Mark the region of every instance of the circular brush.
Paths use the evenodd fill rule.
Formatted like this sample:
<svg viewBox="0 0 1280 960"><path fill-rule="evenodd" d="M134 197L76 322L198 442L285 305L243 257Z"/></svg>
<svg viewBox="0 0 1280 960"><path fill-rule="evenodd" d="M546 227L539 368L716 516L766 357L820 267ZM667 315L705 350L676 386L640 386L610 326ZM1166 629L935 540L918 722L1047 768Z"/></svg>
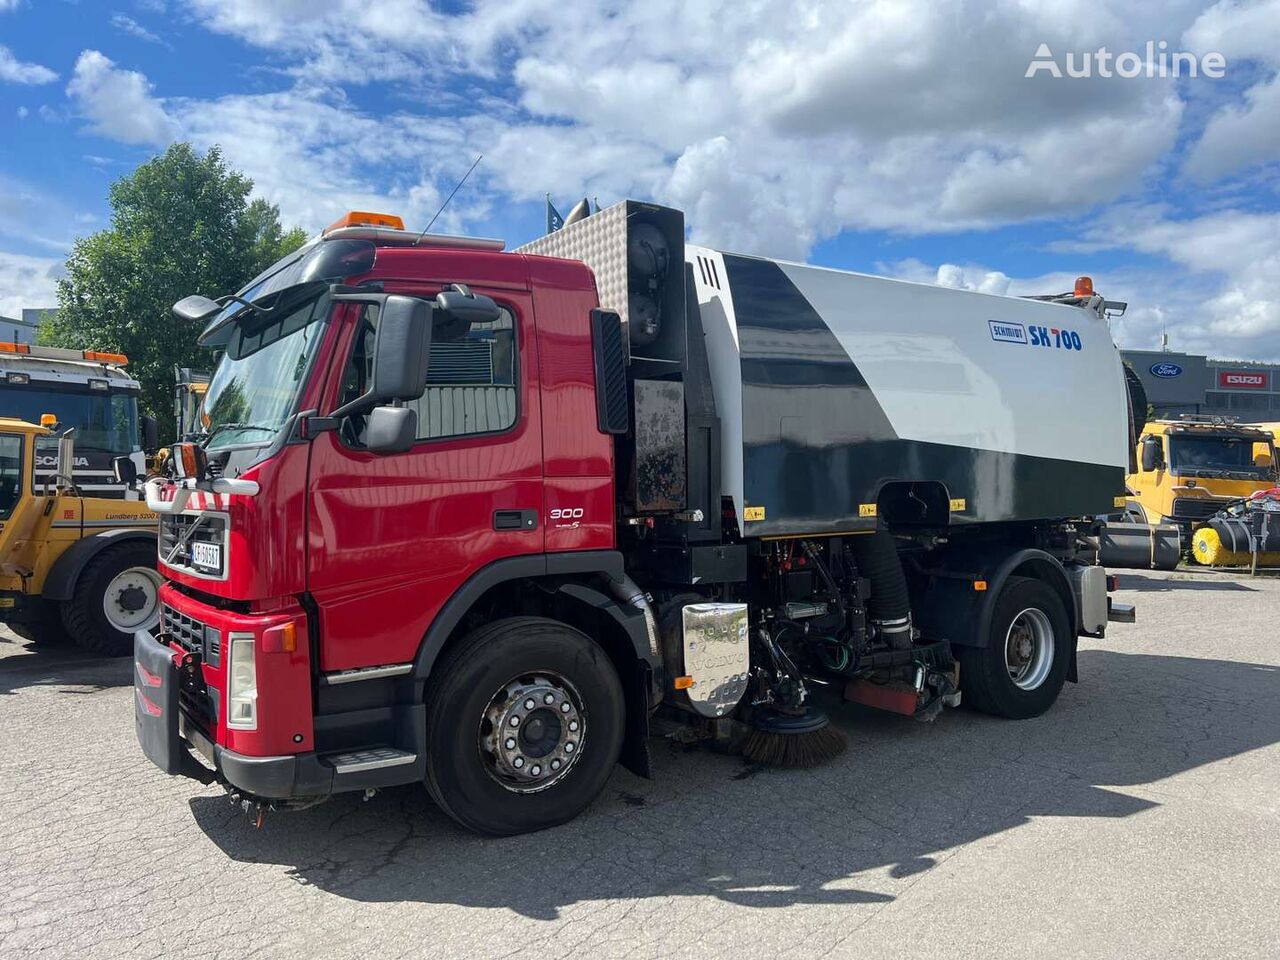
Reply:
<svg viewBox="0 0 1280 960"><path fill-rule="evenodd" d="M759 713L752 719L752 730L742 741L741 752L750 761L764 765L798 768L816 766L829 761L842 754L848 745L844 732L831 725L827 715L809 708L803 715L787 715L775 713Z"/></svg>

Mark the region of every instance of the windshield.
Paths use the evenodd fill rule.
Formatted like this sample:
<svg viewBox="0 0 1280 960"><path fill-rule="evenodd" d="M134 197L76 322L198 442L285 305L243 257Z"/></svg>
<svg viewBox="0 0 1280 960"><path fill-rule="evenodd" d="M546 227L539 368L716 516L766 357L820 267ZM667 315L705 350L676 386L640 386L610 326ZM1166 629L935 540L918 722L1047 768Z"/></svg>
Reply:
<svg viewBox="0 0 1280 960"><path fill-rule="evenodd" d="M271 442L294 410L296 399L320 340L322 325L318 322L328 314L330 300L327 293L297 305L282 307L264 318L247 310L232 328L225 353L207 388L201 416L207 431L207 448L214 449L242 444L262 445Z"/></svg>
<svg viewBox="0 0 1280 960"><path fill-rule="evenodd" d="M1169 441L1171 470L1178 475L1246 479L1271 479L1275 477L1274 450L1269 442L1257 441L1254 437L1207 436L1171 436Z"/></svg>
<svg viewBox="0 0 1280 960"><path fill-rule="evenodd" d="M74 427L76 449L124 455L140 449L136 393L112 391L68 392L29 386L0 386L0 407L7 416L39 424L43 414L51 413L56 416L59 428Z"/></svg>

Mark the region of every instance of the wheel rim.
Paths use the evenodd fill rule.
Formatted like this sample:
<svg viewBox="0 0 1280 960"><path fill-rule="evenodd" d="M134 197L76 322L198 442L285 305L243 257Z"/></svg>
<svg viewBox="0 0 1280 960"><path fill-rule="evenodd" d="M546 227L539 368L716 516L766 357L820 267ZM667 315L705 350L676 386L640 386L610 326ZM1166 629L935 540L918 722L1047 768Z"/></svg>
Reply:
<svg viewBox="0 0 1280 960"><path fill-rule="evenodd" d="M160 616L158 594L162 579L156 570L144 567L131 567L116 575L109 583L103 597L103 608L107 621L117 631L129 633L141 629L150 629L159 623Z"/></svg>
<svg viewBox="0 0 1280 960"><path fill-rule="evenodd" d="M1045 612L1037 608L1027 608L1015 616L1006 635L1006 663L1011 681L1020 689L1030 691L1039 688L1046 680L1050 672L1054 658L1055 638L1052 625Z"/></svg>
<svg viewBox="0 0 1280 960"><path fill-rule="evenodd" d="M478 745L488 774L507 790L518 793L531 793L544 790L563 779L579 760L585 743L587 726L582 700L575 687L561 675L548 670L514 677L496 692L483 712L478 731Z"/></svg>

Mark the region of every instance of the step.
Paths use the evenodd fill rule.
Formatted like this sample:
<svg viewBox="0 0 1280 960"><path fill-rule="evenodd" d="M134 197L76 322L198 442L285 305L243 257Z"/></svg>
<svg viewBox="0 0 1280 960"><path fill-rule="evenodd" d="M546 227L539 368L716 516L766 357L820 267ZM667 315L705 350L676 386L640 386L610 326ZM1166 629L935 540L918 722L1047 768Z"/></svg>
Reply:
<svg viewBox="0 0 1280 960"><path fill-rule="evenodd" d="M418 759L416 754L388 746L374 746L360 749L322 755L320 761L334 768L336 774L348 774L395 767L412 764Z"/></svg>

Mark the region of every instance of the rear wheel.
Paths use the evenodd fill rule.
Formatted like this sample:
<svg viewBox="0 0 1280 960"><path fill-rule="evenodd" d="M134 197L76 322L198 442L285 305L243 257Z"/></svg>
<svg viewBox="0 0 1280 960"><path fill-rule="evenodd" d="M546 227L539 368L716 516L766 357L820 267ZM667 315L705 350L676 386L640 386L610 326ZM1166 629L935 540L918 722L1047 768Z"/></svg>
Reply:
<svg viewBox="0 0 1280 960"><path fill-rule="evenodd" d="M521 617L493 622L466 636L436 667L428 691L426 787L438 805L462 825L485 834L510 835L542 829L569 821L589 805L609 778L620 753L624 727L624 699L618 676L607 654L587 636L563 623L539 618Z"/></svg>
<svg viewBox="0 0 1280 960"><path fill-rule="evenodd" d="M160 617L158 592L162 581L156 569L155 546L142 541L133 541L106 549L91 561L81 573L72 598L62 606L62 619L67 631L79 646L90 652L112 656L125 655L132 651L134 631L142 629L149 630L158 624Z"/></svg>
<svg viewBox="0 0 1280 960"><path fill-rule="evenodd" d="M1045 712L1057 698L1065 681L1072 648L1070 621L1063 603L1057 592L1040 580L1010 577L995 605L986 646L982 648L959 647L964 702L984 712L1016 719L1029 718Z"/></svg>

